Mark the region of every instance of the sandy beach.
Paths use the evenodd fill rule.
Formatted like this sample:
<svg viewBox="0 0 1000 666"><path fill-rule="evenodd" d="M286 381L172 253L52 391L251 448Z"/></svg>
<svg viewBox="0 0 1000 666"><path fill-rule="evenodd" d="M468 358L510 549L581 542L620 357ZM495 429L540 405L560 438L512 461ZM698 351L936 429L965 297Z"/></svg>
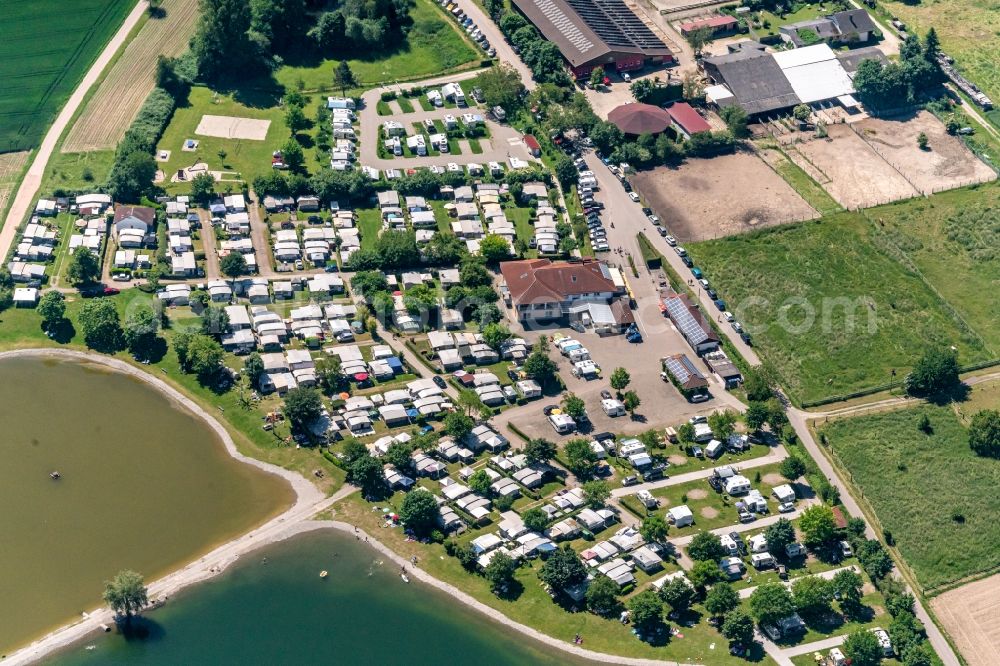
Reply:
<svg viewBox="0 0 1000 666"><path fill-rule="evenodd" d="M0 353L0 360L16 356L66 359L95 364L132 376L155 388L168 398L205 421L219 435L232 458L285 478L295 490L296 502L288 510L240 537L218 547L203 557L148 585L149 597L152 603L163 601L182 589L220 574L240 557L266 545L317 529L333 529L365 538L366 543L401 567L405 567L411 577L448 594L468 607L545 645L594 661L635 666L682 666L678 662L622 657L588 650L564 640L557 639L534 628L515 621L456 587L430 575L400 556L370 535L346 522L310 519L356 490L346 485L330 497L326 497L309 481L296 473L246 456L239 452L224 426L192 400L157 377L120 360L80 351L52 349L31 349ZM96 608L78 621L55 630L44 637L6 657L3 664L29 664L82 640L105 624L113 626L113 614L108 608Z"/></svg>

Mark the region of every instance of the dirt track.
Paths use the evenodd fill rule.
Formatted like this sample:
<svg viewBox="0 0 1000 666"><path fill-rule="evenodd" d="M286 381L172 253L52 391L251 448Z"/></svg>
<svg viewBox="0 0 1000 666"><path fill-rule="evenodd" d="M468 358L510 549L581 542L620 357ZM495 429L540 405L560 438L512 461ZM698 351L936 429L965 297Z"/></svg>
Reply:
<svg viewBox="0 0 1000 666"><path fill-rule="evenodd" d="M776 173L756 156L744 152L707 159L690 159L676 169L661 167L631 176L632 184L665 223L670 232L681 242L698 241L752 231L760 228L818 217L818 213Z"/></svg>
<svg viewBox="0 0 1000 666"><path fill-rule="evenodd" d="M197 18L197 0L164 0L161 7L167 14L162 18L151 18L140 30L111 69L68 134L62 147L62 152L69 153L111 149L115 147L153 88L158 55L177 56L186 48Z"/></svg>
<svg viewBox="0 0 1000 666"><path fill-rule="evenodd" d="M930 605L962 655L971 666L991 666L1000 663L1000 624L996 621L1000 614L1000 574L970 583L945 593L931 600Z"/></svg>

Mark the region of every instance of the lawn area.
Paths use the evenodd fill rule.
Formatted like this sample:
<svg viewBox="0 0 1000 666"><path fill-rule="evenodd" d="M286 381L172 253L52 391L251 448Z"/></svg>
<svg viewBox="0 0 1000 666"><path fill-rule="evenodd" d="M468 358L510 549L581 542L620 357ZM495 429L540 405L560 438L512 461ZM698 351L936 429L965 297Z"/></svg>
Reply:
<svg viewBox="0 0 1000 666"><path fill-rule="evenodd" d="M554 603L538 582L537 573L541 563L536 560L518 570L516 578L524 587L514 599L501 599L492 594L485 579L465 572L456 558L446 555L443 545L407 541L400 529L379 529L381 513L372 513L371 506L356 493L333 506L332 517L360 526L403 557L419 557L419 566L435 577L456 586L479 601L502 612L510 618L533 627L553 637L569 642L578 633L584 638L586 649L625 656L681 661L687 663L707 663L715 666L746 665L746 661L730 656L725 648L726 640L705 622L680 628L683 637L675 636L665 646L655 647L636 639L631 633L631 629L614 619L605 619L586 612L571 612ZM482 530L472 530L458 538L465 543L484 531L495 531L495 525ZM403 496L397 493L389 504L399 509ZM757 654L754 663L772 664L771 659ZM693 618L699 619L705 615L703 609L695 605ZM388 506L385 501L378 506Z"/></svg>
<svg viewBox="0 0 1000 666"><path fill-rule="evenodd" d="M812 401L886 383L894 370L902 377L932 342L958 346L963 364L992 358L990 351L958 322L942 299L916 275L877 247L873 224L858 214L842 213L821 219L687 246L692 257L753 336L759 354L776 368L794 401ZM866 214L875 221L886 208L876 208Z"/></svg>
<svg viewBox="0 0 1000 666"><path fill-rule="evenodd" d="M532 212L530 208L517 206L516 204L509 203L504 207L504 212L508 220L514 225L516 233L516 238L524 242L527 247L534 236L534 228L531 222L531 218ZM525 254L525 258L536 258L538 254L536 249L529 249Z"/></svg>
<svg viewBox="0 0 1000 666"><path fill-rule="evenodd" d="M779 157L769 161L777 173L783 177L789 185L805 199L807 203L822 214L827 215L844 210L821 186L801 168L789 159L781 152Z"/></svg>
<svg viewBox="0 0 1000 666"><path fill-rule="evenodd" d="M477 66L480 61L475 49L458 27L432 0L416 0L410 14L413 21L406 40L389 53L379 52L360 58L353 58L348 61L361 89L397 81L414 80ZM334 68L340 60L330 59L302 64L292 63L279 69L276 75L278 82L291 90L299 79L304 82L305 89L311 91L332 91Z"/></svg>
<svg viewBox="0 0 1000 666"><path fill-rule="evenodd" d="M242 103L232 95L219 93L201 85L191 88L187 104L176 110L156 149L171 151L169 161L156 163L168 176L178 169L190 166L199 161L207 162L210 170L235 172L247 182L253 181L254 176L271 172L271 155L289 139L291 134L284 121L284 112L270 96L257 101ZM270 120L265 140L233 139L196 135L195 131L204 115ZM315 149L303 147L306 169L313 170L320 165ZM189 192L190 184L164 182L163 186L170 193ZM182 147L187 139L194 139L200 142L196 151L183 151ZM308 98L305 111L310 118L315 110L315 101ZM223 181L216 186L222 192L226 185ZM219 150L226 151L225 159L218 157ZM231 183L234 189L238 189L238 183Z"/></svg>
<svg viewBox="0 0 1000 666"><path fill-rule="evenodd" d="M0 48L0 78L4 83L0 96L0 151L30 150L37 146L45 130L97 56L120 26L134 4L131 0L74 0L70 12L64 0L34 0L30 2L3 3L4 22L12 29L6 30Z"/></svg>
<svg viewBox="0 0 1000 666"><path fill-rule="evenodd" d="M818 429L839 463L848 470L850 478L875 513L883 527L891 532L900 553L911 567L919 583L927 593L962 578L1000 566L1000 530L993 500L1000 477L1000 461L975 456L968 446L966 422L979 408L1000 408L1000 388L995 382L974 386L968 402L945 406L932 405L828 422ZM928 416L933 430L927 435L917 427L922 415Z"/></svg>
<svg viewBox="0 0 1000 666"><path fill-rule="evenodd" d="M170 348L161 360L149 365L138 364L128 353L120 352L114 357L130 363L179 389L219 419L233 437L239 450L249 456L296 471L313 480L325 491L332 492L343 482L344 473L319 455L316 450L287 444L281 439L288 435L288 426L282 423L269 433L261 428L262 418L266 412L281 407L281 399L271 396L254 405L242 402L238 388L220 394L201 385L195 376L181 372L175 352ZM67 298L67 316L72 324L63 343L47 338L41 329L39 314L29 309L10 309L0 314L0 351L17 348L54 347L85 350L77 321L79 311L85 301L74 295ZM174 333L201 321L189 308L175 308L167 311L173 326L164 332L168 342ZM134 305L151 302L152 296L132 288L113 298L122 318ZM230 367L242 368L243 360L227 353L223 362ZM312 472L318 469L324 473L324 479L316 480Z"/></svg>
<svg viewBox="0 0 1000 666"><path fill-rule="evenodd" d="M365 209L357 209L358 227L361 237L361 243L363 248L368 248L376 241L382 229L382 225L381 212L376 208L369 208Z"/></svg>
<svg viewBox="0 0 1000 666"><path fill-rule="evenodd" d="M996 66L996 55L1000 50L1000 5L990 0L936 0L932 2L911 3L892 0L879 3L883 8L904 22L909 33L919 35L922 39L929 28L934 27L940 39L942 50L956 59L956 67L996 102L1000 99L1000 73ZM990 116L995 124L1000 123L1000 114L995 109Z"/></svg>
<svg viewBox="0 0 1000 666"><path fill-rule="evenodd" d="M63 153L55 150L50 158L43 181L41 192L51 192L57 189L76 191L92 188L96 189L100 184L105 183L114 159L114 151L97 151L82 153Z"/></svg>
<svg viewBox="0 0 1000 666"><path fill-rule="evenodd" d="M994 183L975 188L952 190L928 199L918 198L872 211L870 217L879 220L877 240L884 240L890 250L904 255L926 281L953 307L972 330L982 338L991 358L996 357L1000 346L1000 331L996 324L1000 315L1000 305L993 296L1000 274L1000 228L996 223L1000 202L1000 187Z"/></svg>

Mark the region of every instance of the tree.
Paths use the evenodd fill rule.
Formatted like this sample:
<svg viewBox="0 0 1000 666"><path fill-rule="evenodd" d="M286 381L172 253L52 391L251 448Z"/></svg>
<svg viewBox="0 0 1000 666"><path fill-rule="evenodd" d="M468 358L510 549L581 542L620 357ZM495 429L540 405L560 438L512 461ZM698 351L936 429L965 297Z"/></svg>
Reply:
<svg viewBox="0 0 1000 666"><path fill-rule="evenodd" d="M394 441L387 449L385 453L382 457L383 462L390 464L396 469L400 471L405 471L411 466L412 462L411 456L413 449L409 442L404 442Z"/></svg>
<svg viewBox="0 0 1000 666"><path fill-rule="evenodd" d="M754 625L752 617L742 610L737 608L728 614L722 626L722 633L725 638L733 643L748 646L754 641Z"/></svg>
<svg viewBox="0 0 1000 666"><path fill-rule="evenodd" d="M555 444L545 439L538 438L530 440L524 447L524 453L530 463L544 463L554 458L557 452L557 448Z"/></svg>
<svg viewBox="0 0 1000 666"><path fill-rule="evenodd" d="M807 469L805 464L798 456L792 455L782 461L779 470L783 477L790 481L794 481L806 473Z"/></svg>
<svg viewBox="0 0 1000 666"><path fill-rule="evenodd" d="M439 510L433 494L424 490L417 489L407 494L400 507L400 515L406 526L418 535L426 535L436 527Z"/></svg>
<svg viewBox="0 0 1000 666"><path fill-rule="evenodd" d="M851 662L852 666L878 666L882 658L882 651L877 638L872 632L862 629L848 635L842 646L844 654Z"/></svg>
<svg viewBox="0 0 1000 666"><path fill-rule="evenodd" d="M101 271L99 257L86 247L79 247L73 253L67 272L67 276L71 284L76 285L81 285L90 284L99 280Z"/></svg>
<svg viewBox="0 0 1000 666"><path fill-rule="evenodd" d="M799 527L803 534L803 541L810 546L818 546L829 542L835 534L835 522L832 509L825 505L813 505L801 513Z"/></svg>
<svg viewBox="0 0 1000 666"><path fill-rule="evenodd" d="M940 50L940 43L934 27L931 27L925 35L923 53L924 58L928 61L936 64L938 55Z"/></svg>
<svg viewBox="0 0 1000 666"><path fill-rule="evenodd" d="M661 515L653 514L648 516L644 519L640 528L640 533L644 540L649 543L662 543L666 539L668 532L668 525Z"/></svg>
<svg viewBox="0 0 1000 666"><path fill-rule="evenodd" d="M358 86L357 80L347 60L341 60L336 69L334 75L334 87L341 89L343 96L346 96L346 90L349 88L354 88Z"/></svg>
<svg viewBox="0 0 1000 666"><path fill-rule="evenodd" d="M488 407L479 396L476 392L470 389L460 389L457 401L458 406L464 409L466 414L471 417L473 414L477 414L483 418L487 418L493 414L492 408Z"/></svg>
<svg viewBox="0 0 1000 666"><path fill-rule="evenodd" d="M903 655L903 666L931 666L934 662L934 654L932 649L926 641L915 645L906 650Z"/></svg>
<svg viewBox="0 0 1000 666"><path fill-rule="evenodd" d="M109 174L107 186L115 201L137 203L140 199L150 188L155 177L157 168L151 153L144 150L135 150L128 153L121 159L116 159Z"/></svg>
<svg viewBox="0 0 1000 666"><path fill-rule="evenodd" d="M47 291L40 299L36 308L42 320L42 324L43 328L47 329L58 324L64 319L66 307L65 304L65 296L60 291Z"/></svg>
<svg viewBox="0 0 1000 666"><path fill-rule="evenodd" d="M478 76L478 85L482 92L486 105L490 108L499 106L510 112L517 106L521 94L524 88L519 73L512 67L505 63L487 70Z"/></svg>
<svg viewBox="0 0 1000 666"><path fill-rule="evenodd" d="M929 141L927 136L925 132L920 132L917 137L917 143L918 147L922 150L927 150Z"/></svg>
<svg viewBox="0 0 1000 666"><path fill-rule="evenodd" d="M495 351L499 352L503 344L512 337L511 331L506 327L497 323L491 323L484 327L481 332L484 343L491 347Z"/></svg>
<svg viewBox="0 0 1000 666"><path fill-rule="evenodd" d="M716 562L722 558L726 553L721 543L720 537L713 533L704 531L696 533L687 547L687 552L692 559L698 561L709 561Z"/></svg>
<svg viewBox="0 0 1000 666"><path fill-rule="evenodd" d="M122 348L124 337L117 309L112 301L107 299L99 299L86 302L83 306L78 317L87 346L100 352L112 353Z"/></svg>
<svg viewBox="0 0 1000 666"><path fill-rule="evenodd" d="M489 474L483 469L479 469L468 479L469 487L473 491L482 495L485 495L489 492L491 481Z"/></svg>
<svg viewBox="0 0 1000 666"><path fill-rule="evenodd" d="M364 297L366 301L370 302L372 297L375 293L388 291L388 283L386 279L385 274L379 271L362 271L355 274L351 281L351 288L355 293Z"/></svg>
<svg viewBox="0 0 1000 666"><path fill-rule="evenodd" d="M541 533L547 527L548 521L548 515L539 507L534 507L525 511L522 517L525 527L531 531Z"/></svg>
<svg viewBox="0 0 1000 666"><path fill-rule="evenodd" d="M191 180L191 196L193 200L202 205L206 204L215 196L215 178L209 173L200 173Z"/></svg>
<svg viewBox="0 0 1000 666"><path fill-rule="evenodd" d="M680 425L677 430L678 435L678 439L681 444L688 445L694 442L695 436L695 431L694 427L691 423L685 422Z"/></svg>
<svg viewBox="0 0 1000 666"><path fill-rule="evenodd" d="M713 38L714 34L713 28L706 26L692 31L685 35L687 40L696 54L702 51L703 46Z"/></svg>
<svg viewBox="0 0 1000 666"><path fill-rule="evenodd" d="M586 405L583 399L572 393L567 392L564 396L561 404L564 412L575 420L582 420L586 415Z"/></svg>
<svg viewBox="0 0 1000 666"><path fill-rule="evenodd" d="M970 447L976 455L995 458L1000 456L1000 411L988 409L979 411L972 417L968 432L969 443Z"/></svg>
<svg viewBox="0 0 1000 666"><path fill-rule="evenodd" d="M776 556L780 556L784 555L786 546L795 542L796 537L794 527L791 522L784 518L779 518L779 520L766 528L764 534L767 544L769 552Z"/></svg>
<svg viewBox="0 0 1000 666"><path fill-rule="evenodd" d="M738 415L734 410L727 409L721 412L716 412L709 415L707 420L708 424L712 430L716 439L724 442L734 433Z"/></svg>
<svg viewBox="0 0 1000 666"><path fill-rule="evenodd" d="M160 321L159 317L150 306L141 306L131 311L125 321L123 331L125 343L132 354L141 360L146 359L152 350L157 338Z"/></svg>
<svg viewBox="0 0 1000 666"><path fill-rule="evenodd" d="M133 615L138 615L148 603L148 591L140 574L130 570L122 570L117 573L112 580L106 582L102 598L114 612L116 619L124 619L126 626L130 626Z"/></svg>
<svg viewBox="0 0 1000 666"><path fill-rule="evenodd" d="M370 455L366 450L363 454L357 457L349 466L347 480L354 485L360 488L364 497L369 498L379 498L384 496L387 489L382 463Z"/></svg>
<svg viewBox="0 0 1000 666"><path fill-rule="evenodd" d="M655 91L654 82L647 78L642 79L638 79L632 82L629 88L632 95L637 101L643 103L647 102Z"/></svg>
<svg viewBox="0 0 1000 666"><path fill-rule="evenodd" d="M509 242L502 236L491 234L484 237L480 242L479 253L488 264L494 265L511 258L511 248Z"/></svg>
<svg viewBox="0 0 1000 666"><path fill-rule="evenodd" d="M707 593L704 604L706 610L714 617L723 617L740 606L740 599L738 594L729 582L721 582L714 585Z"/></svg>
<svg viewBox="0 0 1000 666"><path fill-rule="evenodd" d="M603 67L597 66L592 69L590 74L589 81L592 88L597 88L602 85L605 77L605 73Z"/></svg>
<svg viewBox="0 0 1000 666"><path fill-rule="evenodd" d="M703 101L705 96L705 90L701 78L693 71L688 71L682 77L682 96L684 100L691 101Z"/></svg>
<svg viewBox="0 0 1000 666"><path fill-rule="evenodd" d="M445 432L457 441L461 441L465 436L471 432L475 424L472 418L461 412L452 412L445 417L443 422Z"/></svg>
<svg viewBox="0 0 1000 666"><path fill-rule="evenodd" d="M603 508L606 502L611 497L611 490L607 483L601 480L593 480L584 483L582 487L586 503L592 509L598 509Z"/></svg>
<svg viewBox="0 0 1000 666"><path fill-rule="evenodd" d="M287 106L285 113L285 124L289 129L293 137L308 127L309 122L301 106L293 106Z"/></svg>
<svg viewBox="0 0 1000 666"><path fill-rule="evenodd" d="M724 106L720 111L720 116L724 121L733 137L737 139L743 139L749 137L748 120L747 113L739 105Z"/></svg>
<svg viewBox="0 0 1000 666"><path fill-rule="evenodd" d="M302 170L304 162L304 154L301 146L294 138L290 138L282 147L282 158L287 168L293 172L298 172Z"/></svg>
<svg viewBox="0 0 1000 666"><path fill-rule="evenodd" d="M618 596L620 589L617 583L603 575L597 575L590 583L587 589L586 596L587 607L594 614L605 617L614 615L620 607Z"/></svg>
<svg viewBox="0 0 1000 666"><path fill-rule="evenodd" d="M255 351L248 355L244 362L244 372L252 386L259 387L259 379L263 376L265 368L261 356Z"/></svg>
<svg viewBox="0 0 1000 666"><path fill-rule="evenodd" d="M551 553L540 569L538 575L540 580L555 591L561 591L585 581L589 572L577 554L569 545L566 544Z"/></svg>
<svg viewBox="0 0 1000 666"><path fill-rule="evenodd" d="M670 580L669 582L662 586L659 592L660 599L670 606L673 611L680 613L686 612L694 600L695 596L695 590L684 577L678 577Z"/></svg>
<svg viewBox="0 0 1000 666"><path fill-rule="evenodd" d="M959 368L956 354L949 349L942 347L933 347L926 351L906 379L906 391L912 395L919 396L931 396L944 393L959 385Z"/></svg>
<svg viewBox="0 0 1000 666"><path fill-rule="evenodd" d="M536 345L525 361L523 368L527 376L535 380L543 387L551 385L555 380L557 367L545 351Z"/></svg>
<svg viewBox="0 0 1000 666"><path fill-rule="evenodd" d="M215 339L203 334L194 334L188 339L182 365L187 371L196 374L202 382L211 379L222 366L224 352L221 346Z"/></svg>
<svg viewBox="0 0 1000 666"><path fill-rule="evenodd" d="M753 432L758 432L768 420L768 410L767 406L764 402L754 401L750 401L743 417L744 422L747 428Z"/></svg>
<svg viewBox="0 0 1000 666"><path fill-rule="evenodd" d="M596 471L597 463L597 456L586 439L579 438L568 441L564 448L567 468L578 478L583 479L588 479L592 477Z"/></svg>
<svg viewBox="0 0 1000 666"><path fill-rule="evenodd" d="M663 604L658 596L651 590L646 590L632 597L628 604L632 624L640 631L655 629L658 625L662 624Z"/></svg>
<svg viewBox="0 0 1000 666"><path fill-rule="evenodd" d="M220 269L222 273L234 281L238 277L247 273L248 267L246 260L242 253L236 252L231 252L220 260Z"/></svg>
<svg viewBox="0 0 1000 666"><path fill-rule="evenodd" d="M484 576L489 583L494 594L499 594L506 590L508 585L513 582L517 564L510 556L503 552L498 552L493 555L488 564L484 570Z"/></svg>
<svg viewBox="0 0 1000 666"><path fill-rule="evenodd" d="M783 584L774 582L762 584L755 589L749 600L749 612L760 624L772 624L791 615L795 609L792 596Z"/></svg>
<svg viewBox="0 0 1000 666"><path fill-rule="evenodd" d="M866 540L857 547L856 554L862 566L871 579L876 581L880 580L886 576L892 569L894 565L890 557L880 542L876 540Z"/></svg>
<svg viewBox="0 0 1000 666"><path fill-rule="evenodd" d="M619 367L613 371L610 377L610 384L616 391L621 392L629 385L631 380L629 372L625 368Z"/></svg>
<svg viewBox="0 0 1000 666"><path fill-rule="evenodd" d="M794 118L802 122L807 122L812 114L812 109L806 104L799 104L794 107L792 113Z"/></svg>
<svg viewBox="0 0 1000 666"><path fill-rule="evenodd" d="M323 408L321 396L316 389L305 387L296 387L288 391L285 396L283 410L285 415L289 420L293 428L301 429L309 425L319 418Z"/></svg>
<svg viewBox="0 0 1000 666"><path fill-rule="evenodd" d="M829 611L834 597L834 591L829 581L817 576L806 576L795 580L792 586L792 594L797 611L806 615L818 616Z"/></svg>
<svg viewBox="0 0 1000 666"><path fill-rule="evenodd" d="M708 586L717 583L722 580L723 576L716 561L705 560L703 561L697 561L689 572L688 576L691 581L692 585L699 589L703 589Z"/></svg>
<svg viewBox="0 0 1000 666"><path fill-rule="evenodd" d="M199 0L200 17L195 34L191 41L191 48L196 60L199 77L208 80L224 79L236 72L248 74L260 71L263 65L262 54L250 36L251 20L251 4L242 0Z"/></svg>
<svg viewBox="0 0 1000 666"><path fill-rule="evenodd" d="M635 391L627 391L623 397L623 404L626 410L632 415L636 409L640 406L641 400Z"/></svg>
<svg viewBox="0 0 1000 666"><path fill-rule="evenodd" d="M561 155L555 160L554 171L557 178L564 189L568 189L579 177L579 171L573 161L566 156Z"/></svg>
<svg viewBox="0 0 1000 666"><path fill-rule="evenodd" d="M842 610L850 617L856 617L861 606L862 596L862 589L864 582L860 575L851 569L843 569L837 573L831 581L832 590L838 599Z"/></svg>

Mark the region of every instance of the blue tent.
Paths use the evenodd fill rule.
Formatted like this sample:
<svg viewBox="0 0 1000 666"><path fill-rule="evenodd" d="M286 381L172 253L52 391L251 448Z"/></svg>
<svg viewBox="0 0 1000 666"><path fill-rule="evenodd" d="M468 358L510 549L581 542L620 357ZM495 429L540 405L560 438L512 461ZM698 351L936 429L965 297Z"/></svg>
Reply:
<svg viewBox="0 0 1000 666"><path fill-rule="evenodd" d="M406 412L407 416L411 419L417 419L419 416L419 412L416 408L411 408L406 410Z"/></svg>
<svg viewBox="0 0 1000 666"><path fill-rule="evenodd" d="M390 357L385 359L385 361L393 371L393 372L397 374L403 371L403 366L402 361L397 357Z"/></svg>

